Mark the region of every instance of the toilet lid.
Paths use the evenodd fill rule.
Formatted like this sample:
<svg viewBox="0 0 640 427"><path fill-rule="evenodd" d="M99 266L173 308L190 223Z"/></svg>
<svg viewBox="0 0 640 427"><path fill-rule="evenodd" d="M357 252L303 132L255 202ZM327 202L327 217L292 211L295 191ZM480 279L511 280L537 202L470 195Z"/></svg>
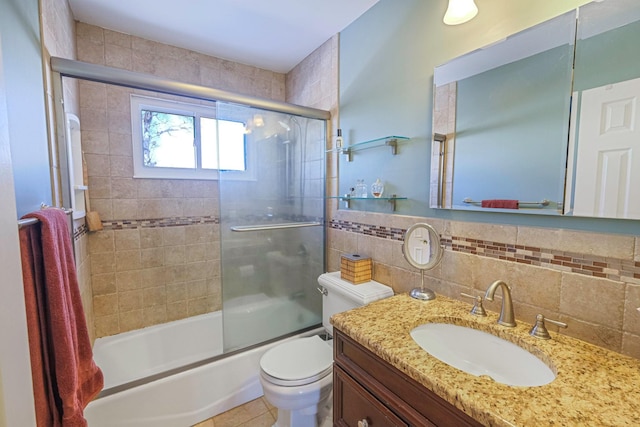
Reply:
<svg viewBox="0 0 640 427"><path fill-rule="evenodd" d="M310 383L327 375L332 371L333 356L332 347L318 336L294 339L278 345L267 351L260 360L260 365L263 372L280 383L296 383L288 385L298 385Z"/></svg>

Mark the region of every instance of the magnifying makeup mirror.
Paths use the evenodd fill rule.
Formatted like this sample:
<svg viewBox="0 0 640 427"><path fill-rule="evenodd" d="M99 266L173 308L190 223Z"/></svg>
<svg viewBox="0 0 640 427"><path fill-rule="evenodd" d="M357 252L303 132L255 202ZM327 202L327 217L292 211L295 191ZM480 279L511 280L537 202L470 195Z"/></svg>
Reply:
<svg viewBox="0 0 640 427"><path fill-rule="evenodd" d="M440 236L436 230L430 225L425 223L417 223L408 228L405 234L402 249L403 254L408 263L421 271L421 284L420 288L414 288L410 293L410 297L420 300L427 301L435 299L435 292L430 289L425 289L424 284L424 271L434 268L441 260L443 253L443 249L440 243Z"/></svg>

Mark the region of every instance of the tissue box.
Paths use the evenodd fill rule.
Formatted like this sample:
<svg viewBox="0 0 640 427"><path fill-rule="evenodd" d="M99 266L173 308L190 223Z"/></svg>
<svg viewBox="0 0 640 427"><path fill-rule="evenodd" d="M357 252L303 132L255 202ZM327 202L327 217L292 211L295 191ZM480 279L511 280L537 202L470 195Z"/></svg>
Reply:
<svg viewBox="0 0 640 427"><path fill-rule="evenodd" d="M354 284L359 284L367 282L372 279L372 262L371 258L357 254L346 254L341 256L341 278Z"/></svg>

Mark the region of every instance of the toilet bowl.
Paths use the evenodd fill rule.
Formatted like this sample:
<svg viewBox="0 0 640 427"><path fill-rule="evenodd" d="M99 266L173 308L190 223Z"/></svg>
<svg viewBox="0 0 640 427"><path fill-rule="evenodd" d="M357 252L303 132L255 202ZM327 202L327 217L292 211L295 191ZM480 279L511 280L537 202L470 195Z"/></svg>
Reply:
<svg viewBox="0 0 640 427"><path fill-rule="evenodd" d="M274 427L327 427L332 425L332 379L333 353L332 340L325 341L319 336L300 338L287 341L267 351L260 360L260 380L265 398L278 409L278 417ZM364 305L372 301L394 295L391 288L374 281L356 285L340 279L340 272L323 274L318 279L323 295L323 325L330 335L333 331L329 319L333 314Z"/></svg>

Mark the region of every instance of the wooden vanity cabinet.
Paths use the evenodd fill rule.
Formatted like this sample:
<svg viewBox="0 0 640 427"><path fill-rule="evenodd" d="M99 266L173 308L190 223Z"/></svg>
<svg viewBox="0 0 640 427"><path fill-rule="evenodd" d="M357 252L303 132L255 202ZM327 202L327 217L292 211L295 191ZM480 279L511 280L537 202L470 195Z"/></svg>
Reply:
<svg viewBox="0 0 640 427"><path fill-rule="evenodd" d="M384 361L334 327L334 383L333 387L334 411L334 426L353 427L422 426L480 426L482 425L417 382Z"/></svg>

